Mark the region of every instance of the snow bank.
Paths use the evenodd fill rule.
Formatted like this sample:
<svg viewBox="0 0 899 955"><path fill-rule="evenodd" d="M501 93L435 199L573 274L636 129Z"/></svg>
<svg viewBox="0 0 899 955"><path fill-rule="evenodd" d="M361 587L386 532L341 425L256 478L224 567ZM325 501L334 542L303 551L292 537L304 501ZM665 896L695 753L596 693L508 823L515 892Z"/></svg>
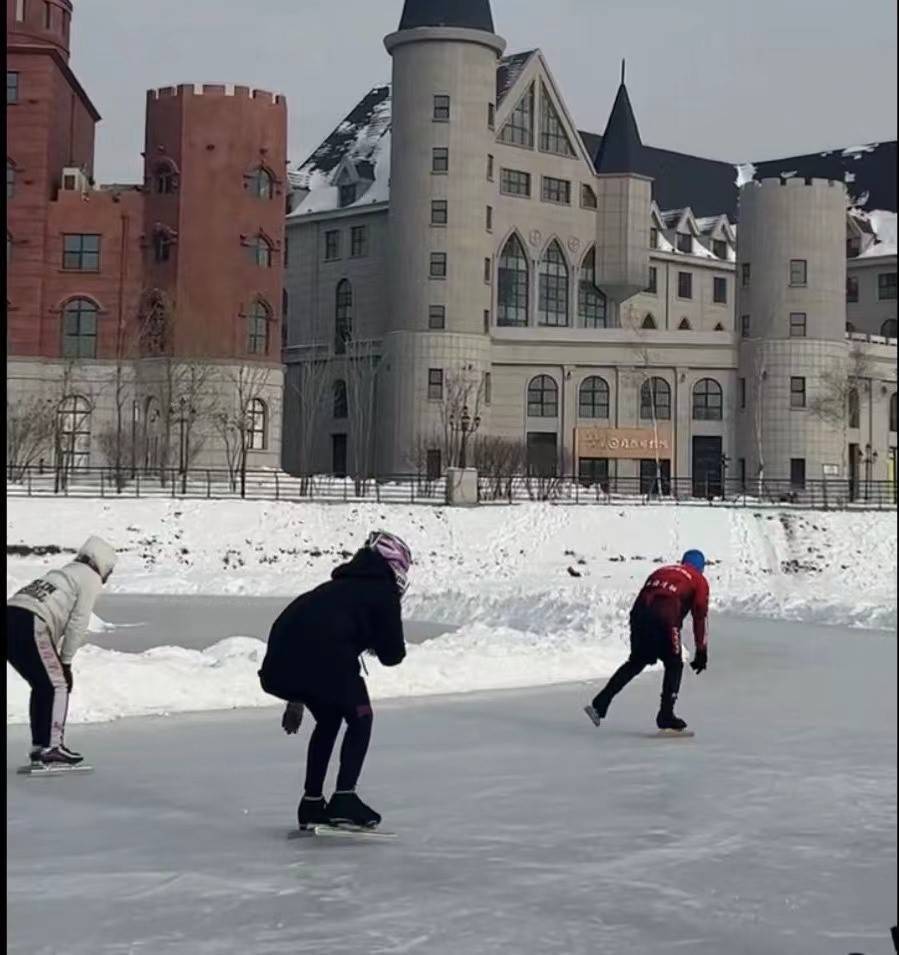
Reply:
<svg viewBox="0 0 899 955"><path fill-rule="evenodd" d="M604 676L626 655L626 616L635 591L653 568L695 546L707 551L714 612L890 630L897 626L895 513L830 513L723 508L519 505L463 510L407 505L178 501L120 501L79 506L77 501L8 499L7 544L76 546L94 532L116 542L120 560L108 589L130 593L292 595L319 583L377 526L393 530L409 541L416 560L405 612L411 618L459 625L459 632L411 649L408 662L395 671L372 666L372 692L381 697L527 686ZM256 639L225 640L202 654L172 646L137 655L85 647L76 660L78 690L73 701L72 720L103 720L119 716L269 704L256 679L262 645ZM59 562L59 558L29 555L8 560L7 592ZM8 672L8 721L25 719L26 699L22 683Z"/></svg>

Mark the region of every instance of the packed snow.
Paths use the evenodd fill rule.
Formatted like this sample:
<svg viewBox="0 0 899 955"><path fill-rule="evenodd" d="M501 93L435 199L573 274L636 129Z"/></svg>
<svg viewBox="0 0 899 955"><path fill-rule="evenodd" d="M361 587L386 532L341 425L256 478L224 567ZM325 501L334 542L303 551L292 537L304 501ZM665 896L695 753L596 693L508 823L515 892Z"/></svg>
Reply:
<svg viewBox="0 0 899 955"><path fill-rule="evenodd" d="M120 562L107 589L116 593L159 594L295 595L320 583L357 548L370 528L385 527L405 537L415 553L414 581L403 608L408 618L455 625L458 629L439 640L410 648L407 663L392 671L370 664L373 694L379 698L541 685L607 675L625 656L627 614L636 589L655 567L698 545L708 553L714 614L736 614L888 630L896 626L896 539L894 514L793 512L729 508L519 505L457 510L431 506L294 504L270 502L142 501L105 502L86 508L73 501L8 499L8 524L7 593L66 559L47 550L74 550L89 534L98 533L116 544ZM204 650L184 649L175 631L170 646L135 654L88 646L76 658L78 689L72 700L72 721L101 721L123 716L271 704L258 687L257 675L266 633L222 633L223 641ZM8 721L27 719L26 685L7 668Z"/></svg>

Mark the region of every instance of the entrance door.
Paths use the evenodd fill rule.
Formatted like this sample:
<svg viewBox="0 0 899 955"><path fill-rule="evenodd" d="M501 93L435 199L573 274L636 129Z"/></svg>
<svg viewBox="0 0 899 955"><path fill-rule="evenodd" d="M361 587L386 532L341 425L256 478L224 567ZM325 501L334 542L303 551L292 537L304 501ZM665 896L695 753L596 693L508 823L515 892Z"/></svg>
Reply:
<svg viewBox="0 0 899 955"><path fill-rule="evenodd" d="M693 443L692 479L694 496L703 498L718 497L722 496L722 473L723 439L719 436L694 436Z"/></svg>
<svg viewBox="0 0 899 955"><path fill-rule="evenodd" d="M555 477L558 472L557 434L553 433L546 433L532 432L527 434L527 459L528 475L535 477Z"/></svg>
<svg viewBox="0 0 899 955"><path fill-rule="evenodd" d="M599 484L607 494L609 490L609 460L605 458L579 458L578 475L580 481L584 486L589 487Z"/></svg>
<svg viewBox="0 0 899 955"><path fill-rule="evenodd" d="M849 478L849 497L850 501L854 501L858 499L859 493L859 463L861 455L860 446L856 443L849 445L848 454Z"/></svg>
<svg viewBox="0 0 899 955"><path fill-rule="evenodd" d="M336 477L345 478L347 475L347 434L332 434L332 472Z"/></svg>
<svg viewBox="0 0 899 955"><path fill-rule="evenodd" d="M671 463L669 459L663 459L658 462L658 474L657 470L657 463L654 459L640 460L640 493L644 495L652 495L657 496L670 495L671 489Z"/></svg>

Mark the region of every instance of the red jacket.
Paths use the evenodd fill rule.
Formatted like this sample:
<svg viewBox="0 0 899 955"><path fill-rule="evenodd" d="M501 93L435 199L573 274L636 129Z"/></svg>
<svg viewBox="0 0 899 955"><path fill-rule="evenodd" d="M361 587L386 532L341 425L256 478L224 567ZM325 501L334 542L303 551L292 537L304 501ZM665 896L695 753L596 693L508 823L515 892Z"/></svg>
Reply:
<svg viewBox="0 0 899 955"><path fill-rule="evenodd" d="M671 565L658 568L646 581L635 602L633 610L651 609L654 615L661 619L665 624L679 629L688 613L692 613L696 649L707 649L707 629L706 624L709 606L709 586L706 577L693 567L686 565Z"/></svg>

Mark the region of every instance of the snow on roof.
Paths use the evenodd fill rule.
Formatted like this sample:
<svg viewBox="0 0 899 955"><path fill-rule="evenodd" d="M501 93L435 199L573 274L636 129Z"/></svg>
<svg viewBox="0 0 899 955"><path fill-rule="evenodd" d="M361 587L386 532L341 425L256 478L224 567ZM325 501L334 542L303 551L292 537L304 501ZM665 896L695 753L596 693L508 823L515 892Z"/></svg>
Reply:
<svg viewBox="0 0 899 955"><path fill-rule="evenodd" d="M339 206L339 190L332 182L333 174L344 159L354 163L362 179L374 178L373 185L361 194L359 199L349 207L364 206L389 199L390 133L391 105L390 86L379 86L373 88L311 156L297 169L288 173L293 188L308 191L308 195L301 199L291 217L318 212L336 210Z"/></svg>
<svg viewBox="0 0 899 955"><path fill-rule="evenodd" d="M756 173L756 167L752 162L746 163L735 165L736 176L735 185L739 188L754 180Z"/></svg>
<svg viewBox="0 0 899 955"><path fill-rule="evenodd" d="M850 212L856 219L869 225L875 236L875 241L858 258L889 256L897 256L897 212L880 210L863 211L859 209L854 209Z"/></svg>
<svg viewBox="0 0 899 955"><path fill-rule="evenodd" d="M496 103L498 107L509 91L513 87L531 59L537 51L531 50L501 58L497 71L496 80Z"/></svg>

